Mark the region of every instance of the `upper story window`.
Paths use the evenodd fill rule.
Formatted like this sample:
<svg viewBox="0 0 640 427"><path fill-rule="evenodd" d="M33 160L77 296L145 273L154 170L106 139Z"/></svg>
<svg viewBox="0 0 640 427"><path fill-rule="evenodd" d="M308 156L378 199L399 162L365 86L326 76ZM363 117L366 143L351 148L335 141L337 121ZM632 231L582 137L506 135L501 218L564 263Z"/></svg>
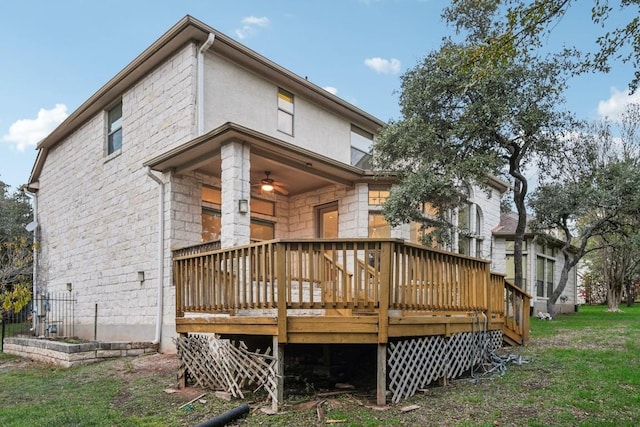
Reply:
<svg viewBox="0 0 640 427"><path fill-rule="evenodd" d="M121 149L122 145L122 101L108 111L107 116L107 156Z"/></svg>
<svg viewBox="0 0 640 427"><path fill-rule="evenodd" d="M373 134L370 133L352 124L350 136L351 150L351 165L359 167L362 169L371 169L370 161L371 159L371 153L373 142Z"/></svg>
<svg viewBox="0 0 640 427"><path fill-rule="evenodd" d="M294 95L282 89L278 89L278 130L289 135L293 136L294 101Z"/></svg>

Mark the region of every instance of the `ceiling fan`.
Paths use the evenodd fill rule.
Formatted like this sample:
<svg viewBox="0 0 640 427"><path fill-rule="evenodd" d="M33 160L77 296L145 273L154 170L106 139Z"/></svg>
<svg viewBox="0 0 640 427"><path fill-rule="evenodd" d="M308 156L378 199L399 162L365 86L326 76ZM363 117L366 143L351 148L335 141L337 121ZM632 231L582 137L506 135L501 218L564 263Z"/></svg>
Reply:
<svg viewBox="0 0 640 427"><path fill-rule="evenodd" d="M276 192L283 195L287 196L290 192L283 187L287 184L280 182L276 181L270 178L271 172L269 171L265 171L265 177L257 184L252 185L259 187L263 192L267 193Z"/></svg>

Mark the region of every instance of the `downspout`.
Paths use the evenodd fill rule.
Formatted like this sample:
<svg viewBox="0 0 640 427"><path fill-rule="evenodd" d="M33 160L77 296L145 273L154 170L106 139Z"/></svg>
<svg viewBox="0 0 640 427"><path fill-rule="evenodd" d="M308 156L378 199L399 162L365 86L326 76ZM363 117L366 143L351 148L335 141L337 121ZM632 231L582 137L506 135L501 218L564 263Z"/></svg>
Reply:
<svg viewBox="0 0 640 427"><path fill-rule="evenodd" d="M22 189L25 195L31 198L33 210L33 224L35 224L33 231L33 261L32 284L32 330L34 334L36 333L37 323L36 303L37 289L38 254L38 236L39 232L38 213L37 194L28 190L26 186L23 186Z"/></svg>
<svg viewBox="0 0 640 427"><path fill-rule="evenodd" d="M158 272L157 297L157 307L156 322L155 337L152 342L152 344L159 344L161 339L163 316L163 307L164 271L164 203L165 183L151 171L150 167L147 167L147 175L152 178L155 182L159 184L158 214L159 230L157 254Z"/></svg>
<svg viewBox="0 0 640 427"><path fill-rule="evenodd" d="M213 33L209 33L208 38L199 49L197 59L197 102L196 100L197 108L197 124L198 136L204 134L204 61L204 54L211 46L215 40L215 36Z"/></svg>

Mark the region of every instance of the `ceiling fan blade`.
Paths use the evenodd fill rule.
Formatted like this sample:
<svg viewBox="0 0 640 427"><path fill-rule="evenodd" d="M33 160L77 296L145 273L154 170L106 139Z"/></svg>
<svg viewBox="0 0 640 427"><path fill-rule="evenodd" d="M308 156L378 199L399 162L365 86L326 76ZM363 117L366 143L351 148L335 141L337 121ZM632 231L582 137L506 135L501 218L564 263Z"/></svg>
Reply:
<svg viewBox="0 0 640 427"><path fill-rule="evenodd" d="M285 188L278 184L274 184L274 190L279 193L285 196L289 195L289 191L285 189Z"/></svg>

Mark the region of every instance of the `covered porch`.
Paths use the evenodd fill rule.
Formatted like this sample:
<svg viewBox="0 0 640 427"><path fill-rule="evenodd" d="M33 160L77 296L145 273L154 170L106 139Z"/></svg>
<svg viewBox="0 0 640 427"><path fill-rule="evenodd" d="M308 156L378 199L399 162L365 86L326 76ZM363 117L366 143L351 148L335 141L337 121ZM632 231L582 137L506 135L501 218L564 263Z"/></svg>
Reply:
<svg viewBox="0 0 640 427"><path fill-rule="evenodd" d="M389 344L400 340L424 337L450 337L481 332L485 334L496 333L508 344L523 344L527 341L529 326L529 296L499 275L491 272L488 261L437 250L395 239L352 238L348 239L279 239L222 249L215 244L198 245L173 251L173 272L176 291L176 327L179 334L206 333L271 337L278 364L278 401L282 401L284 352L287 344L373 344L377 346L377 402L385 404L388 383L395 381L387 375Z"/></svg>

